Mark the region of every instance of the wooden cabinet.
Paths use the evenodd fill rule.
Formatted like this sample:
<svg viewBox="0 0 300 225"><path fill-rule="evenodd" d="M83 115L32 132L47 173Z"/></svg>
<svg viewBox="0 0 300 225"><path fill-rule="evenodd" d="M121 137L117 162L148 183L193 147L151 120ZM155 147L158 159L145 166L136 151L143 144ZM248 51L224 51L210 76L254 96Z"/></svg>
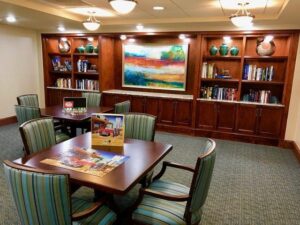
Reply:
<svg viewBox="0 0 300 225"><path fill-rule="evenodd" d="M175 109L174 116L174 124L177 125L186 126L190 126L192 122L192 101L186 100L175 100L175 106L174 111Z"/></svg>
<svg viewBox="0 0 300 225"><path fill-rule="evenodd" d="M145 113L153 115L158 117L159 113L159 100L156 98L148 97L146 98L145 107L145 111L144 111Z"/></svg>
<svg viewBox="0 0 300 225"><path fill-rule="evenodd" d="M161 123L170 124L174 124L174 117L175 105L175 101L172 99L160 99L159 102L159 113L158 122Z"/></svg>
<svg viewBox="0 0 300 225"><path fill-rule="evenodd" d="M238 107L237 116L237 131L241 133L253 134L254 135L265 136L265 137L269 136L274 138L279 136L281 129L281 125L283 113L284 108L282 107L267 106L253 105L240 104Z"/></svg>
<svg viewBox="0 0 300 225"><path fill-rule="evenodd" d="M197 106L197 126L198 128L214 130L227 131L233 131L235 126L236 108L236 104L234 103L226 103L210 101L198 101Z"/></svg>
<svg viewBox="0 0 300 225"><path fill-rule="evenodd" d="M145 108L146 98L142 96L132 96L131 99L131 112L136 112L143 113L145 112Z"/></svg>

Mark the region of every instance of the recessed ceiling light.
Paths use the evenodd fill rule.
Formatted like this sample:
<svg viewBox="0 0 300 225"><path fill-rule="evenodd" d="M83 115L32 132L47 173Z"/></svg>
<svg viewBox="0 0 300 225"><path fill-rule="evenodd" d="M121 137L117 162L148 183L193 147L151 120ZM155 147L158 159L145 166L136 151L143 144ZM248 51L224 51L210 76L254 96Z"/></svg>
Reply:
<svg viewBox="0 0 300 225"><path fill-rule="evenodd" d="M153 6L153 10L160 11L164 10L166 8L162 6Z"/></svg>
<svg viewBox="0 0 300 225"><path fill-rule="evenodd" d="M126 40L127 38L127 36L125 35L120 35L120 39L122 40Z"/></svg>
<svg viewBox="0 0 300 225"><path fill-rule="evenodd" d="M128 40L130 43L134 43L136 40L132 38Z"/></svg>
<svg viewBox="0 0 300 225"><path fill-rule="evenodd" d="M62 32L65 31L65 27L63 26L59 26L57 29Z"/></svg>
<svg viewBox="0 0 300 225"><path fill-rule="evenodd" d="M136 29L140 31L144 29L144 26L142 24L138 24L137 26L136 24Z"/></svg>
<svg viewBox="0 0 300 225"><path fill-rule="evenodd" d="M88 37L88 39L87 37L88 41L92 42L94 39L93 37Z"/></svg>
<svg viewBox="0 0 300 225"><path fill-rule="evenodd" d="M10 23L12 23L16 22L16 18L12 15L10 15L6 17L6 21Z"/></svg>

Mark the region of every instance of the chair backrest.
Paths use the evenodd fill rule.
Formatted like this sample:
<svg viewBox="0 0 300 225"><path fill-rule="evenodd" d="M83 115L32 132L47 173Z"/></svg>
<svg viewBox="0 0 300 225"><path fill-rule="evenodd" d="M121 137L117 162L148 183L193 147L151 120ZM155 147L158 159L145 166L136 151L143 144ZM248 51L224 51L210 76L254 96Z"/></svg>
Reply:
<svg viewBox="0 0 300 225"><path fill-rule="evenodd" d="M69 174L55 174L49 171L39 170L14 164L6 160L4 163L4 170L7 182L15 203L20 220L22 225L72 225L71 212L71 208L69 180Z"/></svg>
<svg viewBox="0 0 300 225"><path fill-rule="evenodd" d="M35 107L39 107L38 95L36 94L29 94L25 95L22 95L17 97L17 101L19 105L30 106Z"/></svg>
<svg viewBox="0 0 300 225"><path fill-rule="evenodd" d="M22 124L19 128L24 146L25 154L28 155L39 151L43 149L51 146L55 144L56 144L55 133L53 121L53 119L44 117L45 118L34 119L26 122Z"/></svg>
<svg viewBox="0 0 300 225"><path fill-rule="evenodd" d="M87 107L98 107L100 106L101 98L101 93L85 92L82 93L82 97L88 98L87 99Z"/></svg>
<svg viewBox="0 0 300 225"><path fill-rule="evenodd" d="M40 109L37 107L26 106L20 105L15 105L15 110L17 118L18 124L20 125L25 122L32 119L39 118L41 117Z"/></svg>
<svg viewBox="0 0 300 225"><path fill-rule="evenodd" d="M210 184L214 166L216 155L215 149L216 145L214 140L210 139L208 139L208 140L205 147L205 153L202 155L198 157L195 169L195 172L193 176L192 183L190 189L190 193L191 199L188 201L187 206L185 213L185 216L191 215L193 213L197 212L202 209L203 204L204 205L208 192Z"/></svg>
<svg viewBox="0 0 300 225"><path fill-rule="evenodd" d="M115 113L121 114L125 114L130 112L130 110L131 102L128 100L123 102L117 103L115 105Z"/></svg>
<svg viewBox="0 0 300 225"><path fill-rule="evenodd" d="M147 114L135 113L130 113L125 115L125 138L130 138L143 140L150 141L154 141L155 131L156 121L156 117L152 115Z"/></svg>

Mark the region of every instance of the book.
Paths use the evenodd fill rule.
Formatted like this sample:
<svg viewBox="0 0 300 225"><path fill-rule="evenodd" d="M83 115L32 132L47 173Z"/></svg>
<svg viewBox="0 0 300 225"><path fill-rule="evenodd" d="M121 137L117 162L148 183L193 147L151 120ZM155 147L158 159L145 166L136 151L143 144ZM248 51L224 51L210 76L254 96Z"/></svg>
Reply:
<svg viewBox="0 0 300 225"><path fill-rule="evenodd" d="M123 149L124 142L125 126L124 119L124 115L120 114L93 113L91 118L92 146L96 148L102 148L104 147L108 150L118 150Z"/></svg>

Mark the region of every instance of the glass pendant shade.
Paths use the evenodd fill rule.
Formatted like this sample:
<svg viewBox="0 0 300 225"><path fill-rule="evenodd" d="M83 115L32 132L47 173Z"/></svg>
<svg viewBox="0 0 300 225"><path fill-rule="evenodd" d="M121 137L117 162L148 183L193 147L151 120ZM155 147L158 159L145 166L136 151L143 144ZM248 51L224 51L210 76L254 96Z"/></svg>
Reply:
<svg viewBox="0 0 300 225"><path fill-rule="evenodd" d="M127 14L131 12L135 7L137 4L138 3L134 0L109 0L109 2L114 10L121 14Z"/></svg>
<svg viewBox="0 0 300 225"><path fill-rule="evenodd" d="M252 25L253 18L254 17L245 15L243 16L234 16L230 17L231 21L235 26L240 27L248 27Z"/></svg>
<svg viewBox="0 0 300 225"><path fill-rule="evenodd" d="M100 25L100 22L97 20L96 19L94 16L95 15L91 15L88 19L82 22L83 26L88 30L90 31L94 31L98 29L99 29Z"/></svg>

